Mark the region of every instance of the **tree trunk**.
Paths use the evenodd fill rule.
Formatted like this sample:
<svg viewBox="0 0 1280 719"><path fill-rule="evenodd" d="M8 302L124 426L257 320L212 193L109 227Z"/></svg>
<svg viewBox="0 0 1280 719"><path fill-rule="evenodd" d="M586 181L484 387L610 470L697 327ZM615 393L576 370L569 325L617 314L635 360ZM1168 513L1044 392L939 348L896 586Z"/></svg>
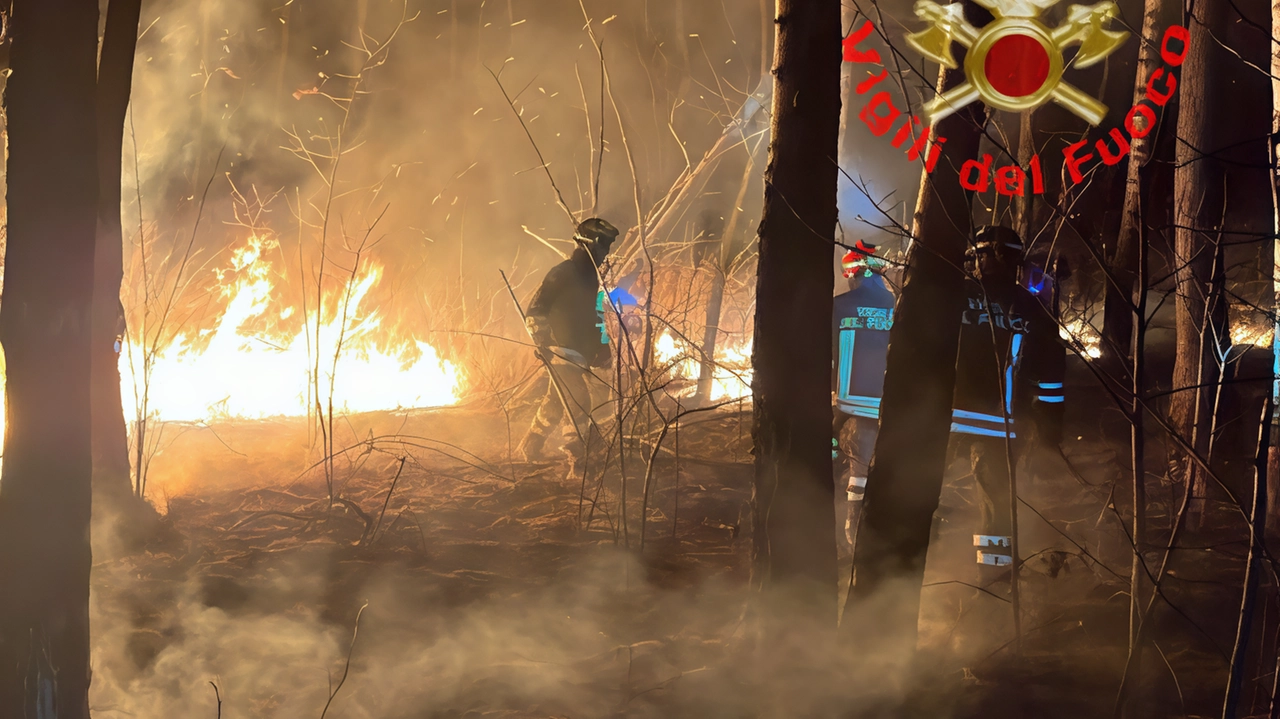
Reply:
<svg viewBox="0 0 1280 719"><path fill-rule="evenodd" d="M836 159L839 116L840 32L837 0L778 0L771 138L761 225L753 358L755 484L753 553L755 586L799 595L814 622L835 624L836 553L830 449L829 329L834 281L830 266L836 220Z"/></svg>
<svg viewBox="0 0 1280 719"><path fill-rule="evenodd" d="M1269 159L1271 178L1273 231L1280 237L1280 156L1277 152L1280 135L1280 44L1273 44L1270 56L1271 88L1272 92L1272 138L1269 144L1270 154ZM1269 537L1280 535L1280 445L1273 440L1269 448L1268 490L1267 499L1267 529ZM1273 370L1277 377L1272 387L1273 404L1280 400L1280 320L1273 323L1272 351L1274 357ZM1280 242L1272 240L1273 263L1272 267L1273 311L1280 311L1280 270ZM1274 38L1280 32L1280 0L1271 0L1271 33Z"/></svg>
<svg viewBox="0 0 1280 719"><path fill-rule="evenodd" d="M1170 412L1173 427L1184 436L1202 456L1207 456L1219 370L1216 354L1228 342L1225 304L1222 297L1220 248L1217 230L1223 226L1223 177L1221 163L1209 155L1219 146L1214 129L1212 82L1218 82L1211 64L1216 55L1212 33L1225 38L1224 0L1198 0L1194 5L1195 18L1190 23L1189 53L1181 66L1179 96L1187 100L1179 105L1174 195L1176 286L1176 350L1173 385ZM1196 484L1188 516L1189 526L1196 527L1204 509L1205 477L1190 462L1184 462L1183 476Z"/></svg>
<svg viewBox="0 0 1280 719"><path fill-rule="evenodd" d="M701 362L694 400L694 406L704 406L711 401L715 370L715 363L714 359L719 331L719 321L722 309L724 289L726 281L725 272L720 262L708 263L711 274L711 285L706 312L706 318L702 348L703 357ZM723 237L722 242L728 241Z"/></svg>
<svg viewBox="0 0 1280 719"><path fill-rule="evenodd" d="M856 120L859 102L854 91L855 84L855 75L862 65L845 61L842 65L841 80L841 90L842 106L840 118L838 156L840 167L851 173L854 157L854 153L850 136L850 128ZM859 14L857 6L852 3L842 3L841 29L843 37L851 32Z"/></svg>
<svg viewBox="0 0 1280 719"><path fill-rule="evenodd" d="M13 11L14 37L6 101L9 137L8 184L8 233L0 330L7 366L7 428L0 496L0 706L0 716L88 719L91 484L90 349L95 217L98 192L95 113L98 6L96 0L16 0Z"/></svg>
<svg viewBox="0 0 1280 719"><path fill-rule="evenodd" d="M117 339L122 340L124 321L120 292L123 279L123 240L121 216L123 126L129 102L141 0L113 0L109 6L99 63L97 89L97 125L99 189L95 251L92 344L92 393L94 478L99 498L115 503L131 494L127 435L121 399Z"/></svg>
<svg viewBox="0 0 1280 719"><path fill-rule="evenodd" d="M1261 413L1254 475L1253 500L1250 506L1250 534L1237 627L1230 663L1222 714L1222 719L1236 719L1239 710L1240 694L1243 685L1258 591L1265 530L1265 513L1268 478L1268 460L1273 406L1269 393L1264 399Z"/></svg>
<svg viewBox="0 0 1280 719"><path fill-rule="evenodd" d="M755 163L754 155L749 145L744 145L746 159L741 182L730 215L710 264L712 274L702 346L702 359L695 396L695 406L704 406L711 400L715 369L715 353L718 342L719 325L727 276L733 269L730 265L738 234L738 225L742 215L742 208L749 187Z"/></svg>
<svg viewBox="0 0 1280 719"><path fill-rule="evenodd" d="M976 157L985 120L982 105L975 103L938 123L935 135L948 139L934 173L924 175L915 215L912 243L890 337L879 433L867 485L856 544L849 606L845 610L847 633L856 641L886 642L908 655L915 647L920 594L934 513L940 498L951 419L961 316L965 300L962 267L971 224L970 195L959 184L959 168L964 160ZM938 84L939 93L966 80L961 69L941 71ZM965 2L966 17L978 27L991 17L971 2Z"/></svg>
<svg viewBox="0 0 1280 719"><path fill-rule="evenodd" d="M1114 259L1110 270L1115 279L1115 284L1107 282L1101 348L1107 373L1113 378L1119 391L1124 392L1131 383L1125 381L1132 365L1132 348L1134 284L1138 274L1139 246L1142 239L1140 206L1141 194L1146 184L1143 170L1150 159L1155 133L1153 128L1145 137L1131 139L1121 220ZM1160 29L1157 25L1163 0L1145 0L1141 38L1152 38L1150 42L1140 42L1133 94L1135 104L1145 97L1147 80L1160 64L1159 47L1154 39L1159 37Z"/></svg>

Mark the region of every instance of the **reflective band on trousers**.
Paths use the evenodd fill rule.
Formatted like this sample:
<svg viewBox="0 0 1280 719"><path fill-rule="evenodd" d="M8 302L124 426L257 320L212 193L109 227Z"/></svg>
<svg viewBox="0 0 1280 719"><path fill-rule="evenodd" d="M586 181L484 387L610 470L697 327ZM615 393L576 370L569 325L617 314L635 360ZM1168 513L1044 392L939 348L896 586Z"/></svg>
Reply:
<svg viewBox="0 0 1280 719"><path fill-rule="evenodd" d="M977 551L977 563L990 566L1006 566L1012 563L1011 556L1007 555L989 553Z"/></svg>
<svg viewBox="0 0 1280 719"><path fill-rule="evenodd" d="M1003 535L989 535L975 534L973 537L974 547L996 547L1007 548L1011 547L1011 537Z"/></svg>
<svg viewBox="0 0 1280 719"><path fill-rule="evenodd" d="M1016 438L1016 432L1012 431L1013 422L1011 418L1006 424L1005 416L955 409L952 413L953 421L950 428L951 433L983 436ZM882 398L863 396L852 396L845 398L837 397L837 406L843 414L879 420Z"/></svg>
<svg viewBox="0 0 1280 719"><path fill-rule="evenodd" d="M867 477L855 477L851 478L850 482L847 488L847 497L848 501L859 501L863 499L867 481Z"/></svg>

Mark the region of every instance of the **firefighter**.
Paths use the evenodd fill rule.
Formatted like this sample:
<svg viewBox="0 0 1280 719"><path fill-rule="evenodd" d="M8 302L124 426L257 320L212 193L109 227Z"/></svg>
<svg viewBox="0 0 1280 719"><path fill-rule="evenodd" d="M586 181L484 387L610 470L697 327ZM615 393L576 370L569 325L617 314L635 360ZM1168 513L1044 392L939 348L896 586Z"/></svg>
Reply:
<svg viewBox="0 0 1280 719"><path fill-rule="evenodd" d="M834 398L833 457L837 495L843 488L847 499L845 526L846 550L851 550L866 483L869 465L877 434L880 401L882 397L890 329L893 319L895 297L885 285L883 274L885 262L874 255L876 247L860 240L842 259L842 273L848 282L848 290L833 299L832 346L832 389Z"/></svg>
<svg viewBox="0 0 1280 719"><path fill-rule="evenodd" d="M1060 451L1063 433L1064 386L1062 379L1065 375L1067 353L1064 347L1062 352L1048 352L1039 359L1042 363L1037 369L1039 374L1048 379L1037 382L1037 392L1031 405L1031 416L1035 447L1056 454ZM1071 271L1066 257L1058 257L1053 261L1051 271L1047 272L1029 263L1024 272L1024 285L1045 307L1051 322L1055 327L1061 324L1061 283L1071 278Z"/></svg>
<svg viewBox="0 0 1280 719"><path fill-rule="evenodd" d="M1043 303L1018 276L1024 259L1022 242L1016 233L1006 227L980 227L967 254L967 305L963 312L958 353L952 431L962 452L967 449L971 471L979 486L981 501L981 533L974 535L977 562L984 567L1002 568L1011 563L1012 514L1010 500L1010 469L1014 464L1019 434L1038 434L1032 427L1062 412L1064 351L1058 336L1058 326Z"/></svg>
<svg viewBox="0 0 1280 719"><path fill-rule="evenodd" d="M611 352L604 314L606 300L600 284L603 264L619 232L613 225L600 218L590 218L579 224L574 235L577 246L570 258L550 269L527 308L526 325L535 346L535 354L547 364L551 375L547 391L538 408L530 429L518 449L528 462L546 459L545 445L552 430L560 425L565 441L564 450L570 459L570 474L578 474L587 451L600 449L604 441L591 418L596 407L591 396L599 393L602 386L591 368L608 368L611 363Z"/></svg>

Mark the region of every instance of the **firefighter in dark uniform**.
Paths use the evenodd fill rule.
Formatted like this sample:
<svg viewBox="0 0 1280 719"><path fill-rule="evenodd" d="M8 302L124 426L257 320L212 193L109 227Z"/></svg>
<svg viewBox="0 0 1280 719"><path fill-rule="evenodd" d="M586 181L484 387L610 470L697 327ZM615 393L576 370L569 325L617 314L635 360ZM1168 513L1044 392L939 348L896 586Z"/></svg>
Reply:
<svg viewBox="0 0 1280 719"><path fill-rule="evenodd" d="M893 319L895 297L886 286L883 275L885 262L874 256L875 246L861 241L842 258L842 274L848 281L848 290L833 299L832 346L832 389L834 397L833 454L837 494L845 490L848 503L845 524L846 551L852 547L872 453L878 432L879 410L883 389L890 329Z"/></svg>
<svg viewBox="0 0 1280 719"><path fill-rule="evenodd" d="M982 533L973 535L979 566L1004 567L1011 563L1012 517L1010 499L1010 468L1017 457L1019 434L1044 434L1032 425L1050 425L1061 414L1064 355L1057 324L1042 301L1018 277L1024 261L1023 246L1016 233L1001 226L980 228L967 254L969 276L958 350L952 430L962 450L967 449L971 470L980 488Z"/></svg>
<svg viewBox="0 0 1280 719"><path fill-rule="evenodd" d="M566 441L564 448L571 461L570 473L577 473L590 443L593 451L601 448L603 441L591 418L596 407L591 396L602 390L602 383L593 375L592 368L608 368L611 362L611 352L604 314L605 300L600 284L601 268L619 232L613 225L600 218L591 218L578 225L574 238L578 245L570 257L550 270L533 296L526 313L527 329L535 344L535 355L547 362L552 373L547 391L538 408L530 428L518 450L529 462L545 458L544 447L552 431L568 419L562 429ZM565 418L566 405L570 416Z"/></svg>
<svg viewBox="0 0 1280 719"><path fill-rule="evenodd" d="M1030 407L1033 435L1032 440L1036 449L1045 449L1056 455L1060 450L1063 435L1064 383L1067 353L1064 346L1063 351L1046 352L1040 359L1042 364L1037 371L1044 378L1037 381L1036 393ZM1061 310L1061 283L1069 279L1072 274L1066 257L1058 257L1053 261L1051 271L1045 271L1029 262L1024 269L1023 286L1041 302L1048 314L1050 322L1055 326L1060 326Z"/></svg>

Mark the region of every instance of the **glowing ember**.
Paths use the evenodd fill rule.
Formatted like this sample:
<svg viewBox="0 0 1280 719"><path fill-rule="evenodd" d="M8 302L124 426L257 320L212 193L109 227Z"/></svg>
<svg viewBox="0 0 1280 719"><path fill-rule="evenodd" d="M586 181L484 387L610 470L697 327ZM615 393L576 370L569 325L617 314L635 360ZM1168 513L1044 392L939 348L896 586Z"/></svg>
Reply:
<svg viewBox="0 0 1280 719"><path fill-rule="evenodd" d="M262 242L256 238L234 253L231 266L237 279L222 289L230 303L214 329L185 334L157 353L151 376L148 404L152 415L167 420L190 421L219 417L257 418L306 414L308 406L308 369L314 365L308 351L308 333L314 342L315 327L314 311L307 317L309 327L290 337L266 337L249 334L241 329L252 320L273 312L286 319L295 310L272 302L276 296L269 263L261 258ZM320 336L321 404L326 404L332 374L334 412L353 412L448 405L456 402L460 376L452 363L441 361L431 345L415 341L419 356L410 362L376 349L373 339L381 324L377 310L361 307L361 301L381 277L381 269L371 265L354 279L350 297L350 314L343 334L341 312L325 311L337 317L321 325ZM136 405L134 377L141 375L142 361L136 338L130 338L131 346L121 353L122 394L127 415ZM333 372L333 356L341 333L343 348ZM203 351L192 350L197 337L209 339Z"/></svg>
<svg viewBox="0 0 1280 719"><path fill-rule="evenodd" d="M713 373L710 401L715 402L749 397L751 393L750 383L752 378L751 361L751 338L738 343L721 340L716 349L716 366ZM657 338L654 348L655 355L661 366L666 367L673 378L696 381L701 371L701 353L669 332L665 332ZM696 382L678 393L683 396L693 394L696 390Z"/></svg>
<svg viewBox="0 0 1280 719"><path fill-rule="evenodd" d="M1078 319L1068 323L1059 330L1061 338L1070 342L1077 346L1087 357L1096 359L1101 356L1100 344L1101 338L1097 330L1083 319Z"/></svg>
<svg viewBox="0 0 1280 719"><path fill-rule="evenodd" d="M1231 333L1232 344L1236 346L1251 345L1267 348L1272 346L1274 334L1274 328L1263 324L1238 323L1232 328Z"/></svg>
<svg viewBox="0 0 1280 719"><path fill-rule="evenodd" d="M752 341L748 339L736 345L730 344L717 348L717 366L714 372L711 398L712 402L750 397L751 393L750 383L752 379L751 360Z"/></svg>

